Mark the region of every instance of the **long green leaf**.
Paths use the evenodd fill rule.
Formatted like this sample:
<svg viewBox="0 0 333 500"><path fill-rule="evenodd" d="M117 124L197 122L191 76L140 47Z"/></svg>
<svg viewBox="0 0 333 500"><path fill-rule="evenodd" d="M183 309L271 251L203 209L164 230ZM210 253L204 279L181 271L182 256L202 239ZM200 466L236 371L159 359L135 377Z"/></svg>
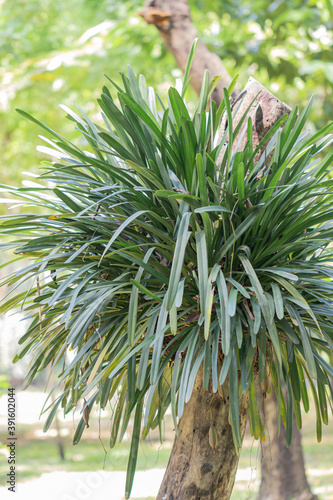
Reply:
<svg viewBox="0 0 333 500"><path fill-rule="evenodd" d="M127 469L125 491L125 498L128 499L130 498L136 467L140 436L141 424L143 405L143 398L137 403L134 421L132 435L131 444L128 463Z"/></svg>
<svg viewBox="0 0 333 500"><path fill-rule="evenodd" d="M185 213L182 218L180 223L173 257L172 264L169 281L169 285L167 297L166 309L169 311L173 305L175 300L179 284L184 258L186 248L190 234L188 227L191 214L189 213Z"/></svg>

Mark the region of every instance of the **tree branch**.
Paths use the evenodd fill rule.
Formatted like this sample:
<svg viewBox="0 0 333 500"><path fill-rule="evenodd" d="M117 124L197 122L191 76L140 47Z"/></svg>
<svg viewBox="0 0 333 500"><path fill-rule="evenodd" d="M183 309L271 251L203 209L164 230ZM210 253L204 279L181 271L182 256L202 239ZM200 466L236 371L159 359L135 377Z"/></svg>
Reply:
<svg viewBox="0 0 333 500"><path fill-rule="evenodd" d="M168 49L175 59L180 69L184 72L190 49L194 39L198 38L198 34L191 20L190 10L187 0L146 0L143 11L140 15L147 23L155 25L164 41ZM226 69L217 55L209 51L200 39L198 45L193 61L190 73L192 77L191 84L195 91L199 94L201 87L203 74L206 69L209 71L210 79L222 75L218 84L212 95L212 99L218 104L223 100L223 88L229 86L231 82L231 78ZM237 97L239 91L234 89L232 93L232 97Z"/></svg>

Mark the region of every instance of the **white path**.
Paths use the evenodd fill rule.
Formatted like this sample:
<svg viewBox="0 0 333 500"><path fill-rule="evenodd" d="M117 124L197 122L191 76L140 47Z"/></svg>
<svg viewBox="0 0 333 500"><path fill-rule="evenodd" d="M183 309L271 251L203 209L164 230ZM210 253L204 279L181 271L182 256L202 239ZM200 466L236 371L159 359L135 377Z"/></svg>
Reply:
<svg viewBox="0 0 333 500"><path fill-rule="evenodd" d="M17 485L15 494L11 493L5 488L0 488L0 496L1 500L93 500L123 500L124 494L126 472L122 471L114 472L94 471L96 472L59 472L45 473L41 477ZM156 497L156 495L164 473L164 469L154 469L143 472L137 471L131 497L132 498Z"/></svg>
<svg viewBox="0 0 333 500"><path fill-rule="evenodd" d="M124 500L124 495L126 472L122 471L96 471L94 472L59 472L45 473L39 477L17 485L15 493L9 492L6 487L0 487L0 500ZM151 469L146 471L137 471L135 477L131 499L143 499L149 497L155 498L164 474L164 469ZM237 470L235 486L235 491L256 491L259 486L259 478L251 467ZM313 488L315 493L321 495L322 500L333 500L333 485ZM330 475L333 470L310 469L308 472L309 476Z"/></svg>
<svg viewBox="0 0 333 500"><path fill-rule="evenodd" d="M93 472L59 472L45 473L40 477L17 485L15 495L2 486L0 489L0 496L1 500L92 500L124 500L124 495L126 472L122 471L115 472L105 471L97 471ZM164 474L164 469L151 469L146 471L137 471L135 477L131 498L135 498L156 497L160 485ZM236 482L241 481L246 481L246 490L254 479L251 468L241 469L237 470Z"/></svg>

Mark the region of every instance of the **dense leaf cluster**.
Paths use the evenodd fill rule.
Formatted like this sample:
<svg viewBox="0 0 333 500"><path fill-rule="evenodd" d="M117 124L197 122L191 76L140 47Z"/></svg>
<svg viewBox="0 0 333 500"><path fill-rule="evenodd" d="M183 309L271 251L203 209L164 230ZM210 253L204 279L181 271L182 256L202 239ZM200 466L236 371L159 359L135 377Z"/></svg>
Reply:
<svg viewBox="0 0 333 500"><path fill-rule="evenodd" d="M123 437L133 412L135 416L126 490L130 494L143 418L142 436L161 424L166 409L171 405L175 426L191 393L200 365L204 365L204 386L216 393L229 378L230 416L236 447L241 445L238 409L239 390L250 395L250 430L257 439L264 434L258 410L258 379L265 392L270 377L278 398L278 409L287 427L287 441L291 440L293 408L301 428L301 405L309 411L308 389L312 391L317 413L317 434L320 441L322 422L327 423L333 371L328 362L333 340L332 303L332 238L333 181L327 174L332 163L333 151L321 155L331 141L332 123L313 136L302 131L311 103L297 116L297 108L279 120L254 151L252 144L252 119L245 113L234 128L232 123L243 101L231 107L227 92L219 109L209 98L214 86L205 75L196 111L190 116L184 97L189 81L189 64L181 88L170 88L166 108L141 76L137 80L131 68L122 77L123 87L114 85L118 95L114 99L105 86L100 101L105 127L94 125L82 110L65 110L84 138L87 150L81 149L40 123L54 138L44 150L61 161L50 163L32 188L2 188L31 207L31 213L1 217L1 236L12 236L8 246L25 259L29 255L33 261L3 282L15 287L30 279L30 289L7 300L1 307L2 312L21 305L31 321L16 359L30 353L34 354L26 381L27 386L45 367L62 365L58 386L62 389L45 425L47 429L59 405L69 414L83 398L89 411L96 402L104 409L110 400L114 410L110 446ZM77 444L86 424L82 416L73 439ZM238 151L241 136L248 138L244 150ZM227 118L225 130L219 132L222 115ZM265 152L257 161L256 154L265 143Z"/></svg>

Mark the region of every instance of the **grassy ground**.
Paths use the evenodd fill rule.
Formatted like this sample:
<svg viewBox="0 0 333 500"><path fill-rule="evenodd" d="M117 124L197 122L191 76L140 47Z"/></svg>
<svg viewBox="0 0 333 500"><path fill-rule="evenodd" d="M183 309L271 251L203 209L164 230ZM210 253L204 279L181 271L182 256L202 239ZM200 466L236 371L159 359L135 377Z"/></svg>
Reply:
<svg viewBox="0 0 333 500"><path fill-rule="evenodd" d="M58 470L65 470L69 472L100 470L104 468L108 471L126 471L129 448L129 441L119 443L111 451L108 446L108 440L103 436L102 442L108 451L106 455L97 434L95 439L92 432L83 437L79 445L73 446L71 437L66 436L61 439L65 450L65 461L61 460L57 444L57 440L53 437L41 438L36 436L33 428L25 426L18 434L18 453L17 462L19 466L20 481L39 476L46 472L52 472ZM165 467L169 458L171 445L168 441L162 446L155 441L151 442L147 441L140 444L140 450L137 465L137 470L142 470ZM7 460L0 460L0 485L4 486L6 481L4 478L8 468ZM0 436L0 441L4 443L7 435Z"/></svg>
<svg viewBox="0 0 333 500"><path fill-rule="evenodd" d="M60 424L63 435L61 439L65 450L65 461L61 461L54 429L46 435L41 432L42 424L19 425L17 430L18 442L18 459L19 483L47 472L62 471L72 472L77 471L89 471L100 470L104 467L108 471L125 471L127 467L127 459L129 451L129 440L117 444L114 449L109 450L109 420L105 417L101 422L101 430L99 438L98 420L91 420L90 428L86 430L80 443L76 446L72 446L73 424ZM319 494L320 500L333 500L332 481L333 471L332 455L333 449L333 422L323 430L323 441L320 445L316 443L314 414L310 413L304 416L303 438L304 452L308 473L309 481ZM248 470L247 478L236 482L232 500L251 500L255 498L255 493L258 489L260 474L260 453L259 446L250 436L246 436L240 459L239 468ZM144 470L166 467L171 449L173 436L171 418L167 417L164 430L165 442L160 446L157 433L152 433L150 437L140 445L137 470ZM3 445L0 446L0 485L5 486L8 466ZM8 434L0 433L0 442L4 444ZM151 500L147 497L141 500Z"/></svg>

